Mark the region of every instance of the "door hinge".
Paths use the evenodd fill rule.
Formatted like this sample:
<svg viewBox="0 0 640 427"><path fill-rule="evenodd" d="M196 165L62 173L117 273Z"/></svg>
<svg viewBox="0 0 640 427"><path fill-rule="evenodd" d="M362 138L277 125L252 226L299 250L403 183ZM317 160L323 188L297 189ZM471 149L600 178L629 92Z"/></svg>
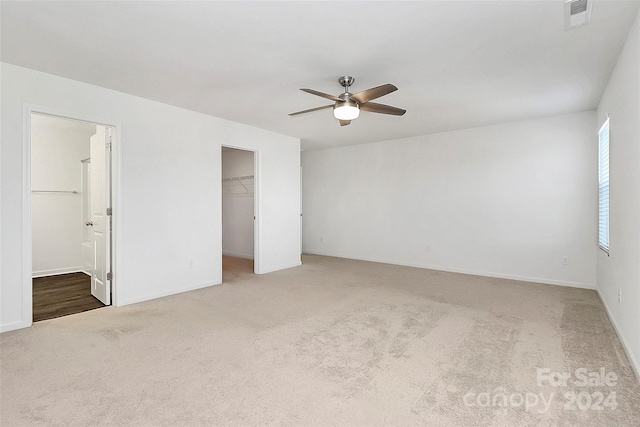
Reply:
<svg viewBox="0 0 640 427"><path fill-rule="evenodd" d="M107 208L106 211L106 215L108 216L112 216L112 208Z"/></svg>
<svg viewBox="0 0 640 427"><path fill-rule="evenodd" d="M107 144L106 142L106 147L107 151L112 151L112 144L113 143L109 142Z"/></svg>
<svg viewBox="0 0 640 427"><path fill-rule="evenodd" d="M108 272L106 278L106 280L110 280L108 281L112 280L112 273L110 272Z"/></svg>

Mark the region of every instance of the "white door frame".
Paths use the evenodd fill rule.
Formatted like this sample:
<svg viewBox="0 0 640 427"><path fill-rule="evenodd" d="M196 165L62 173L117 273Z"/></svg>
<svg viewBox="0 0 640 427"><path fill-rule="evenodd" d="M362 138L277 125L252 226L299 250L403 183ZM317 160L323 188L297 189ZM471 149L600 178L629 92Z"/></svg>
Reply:
<svg viewBox="0 0 640 427"><path fill-rule="evenodd" d="M28 327L33 324L32 295L32 230L31 223L32 217L31 206L31 114L41 114L71 120L75 120L112 127L113 131L111 171L112 201L112 242L111 247L112 257L111 261L113 306L121 306L123 293L120 285L121 281L117 274L117 268L119 261L118 246L121 241L119 208L121 203L120 188L121 178L120 174L121 154L122 128L120 124L114 121L82 113L64 111L52 108L28 104L23 105L23 226L23 292L22 327Z"/></svg>
<svg viewBox="0 0 640 427"><path fill-rule="evenodd" d="M222 247L222 232L223 228L222 217L222 205L223 201L222 182L222 148L230 148L245 151L252 152L254 156L254 214L255 218L254 223L254 274L261 274L260 265L260 258L261 254L260 245L260 226L261 222L260 207L260 192L259 158L260 154L259 150L245 147L225 144L222 144L220 150L220 203L220 237L221 249ZM222 252L221 250L220 260L222 260ZM222 266L222 261L220 265Z"/></svg>

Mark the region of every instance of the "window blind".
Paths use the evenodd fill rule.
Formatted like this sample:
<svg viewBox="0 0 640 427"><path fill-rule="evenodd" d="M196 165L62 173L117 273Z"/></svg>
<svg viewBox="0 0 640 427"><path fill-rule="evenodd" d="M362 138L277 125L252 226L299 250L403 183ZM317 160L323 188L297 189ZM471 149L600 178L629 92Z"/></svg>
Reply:
<svg viewBox="0 0 640 427"><path fill-rule="evenodd" d="M599 234L599 247L609 254L609 194L610 190L609 185L609 119L607 119L598 132L599 146Z"/></svg>

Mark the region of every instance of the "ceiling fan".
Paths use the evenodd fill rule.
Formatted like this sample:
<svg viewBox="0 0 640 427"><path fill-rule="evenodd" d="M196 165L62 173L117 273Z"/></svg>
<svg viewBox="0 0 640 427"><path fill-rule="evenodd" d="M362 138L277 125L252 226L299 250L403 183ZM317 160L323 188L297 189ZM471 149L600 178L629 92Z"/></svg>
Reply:
<svg viewBox="0 0 640 427"><path fill-rule="evenodd" d="M349 87L354 83L355 79L350 76L344 76L339 78L339 82L345 89L344 93L335 96L311 89L303 88L299 90L334 101L334 104L328 105L291 113L288 115L293 116L329 108L333 108L334 117L339 120L341 126L349 125L351 121L359 117L360 111L364 111L385 114L401 116L405 114L406 110L382 104L369 102L397 90L397 87L391 84L387 84L365 90L361 92L354 94L349 93Z"/></svg>

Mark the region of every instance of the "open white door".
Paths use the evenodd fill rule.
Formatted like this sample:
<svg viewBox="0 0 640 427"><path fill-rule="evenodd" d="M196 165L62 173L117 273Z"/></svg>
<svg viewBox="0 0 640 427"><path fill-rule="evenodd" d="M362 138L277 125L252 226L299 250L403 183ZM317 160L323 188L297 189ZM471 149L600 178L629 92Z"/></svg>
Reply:
<svg viewBox="0 0 640 427"><path fill-rule="evenodd" d="M96 134L90 138L90 147L91 169L89 184L90 188L90 197L91 220L87 225L91 226L91 232L93 255L93 268L91 282L91 294L106 305L111 305L111 283L110 270L111 262L110 258L111 254L110 247L111 223L110 218L107 214L107 210L110 206L110 139L111 128L98 125L96 129Z"/></svg>

